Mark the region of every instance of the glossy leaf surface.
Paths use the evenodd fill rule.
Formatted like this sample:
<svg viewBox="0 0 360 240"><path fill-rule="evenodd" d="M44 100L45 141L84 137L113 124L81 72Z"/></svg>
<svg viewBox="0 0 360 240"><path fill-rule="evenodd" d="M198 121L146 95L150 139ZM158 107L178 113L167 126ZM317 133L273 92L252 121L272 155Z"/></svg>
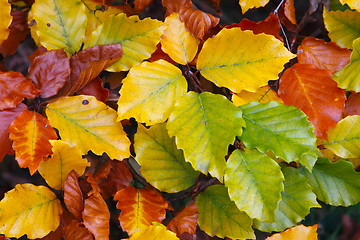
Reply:
<svg viewBox="0 0 360 240"><path fill-rule="evenodd" d="M265 6L269 1L270 0L239 0L239 3L242 9L242 13L244 13L251 8L256 8Z"/></svg>
<svg viewBox="0 0 360 240"><path fill-rule="evenodd" d="M284 232L275 234L270 237L266 238L266 240L290 240L288 239L295 240L317 240L317 224L312 226L306 227L304 225L300 225L289 229Z"/></svg>
<svg viewBox="0 0 360 240"><path fill-rule="evenodd" d="M283 100L277 95L277 93L268 86L264 86L257 89L256 92L251 92L244 90L243 90L239 93L235 93L232 95L232 99L233 103L237 106L243 105L249 103L253 101L256 101L261 103L265 103L269 101L276 101L283 104Z"/></svg>

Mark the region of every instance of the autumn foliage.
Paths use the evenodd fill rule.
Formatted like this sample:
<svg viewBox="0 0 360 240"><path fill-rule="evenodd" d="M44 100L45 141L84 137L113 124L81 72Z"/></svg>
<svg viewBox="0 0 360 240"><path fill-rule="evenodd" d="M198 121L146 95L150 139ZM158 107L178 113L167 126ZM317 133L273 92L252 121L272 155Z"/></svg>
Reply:
<svg viewBox="0 0 360 240"><path fill-rule="evenodd" d="M347 26L360 24L360 6L357 1L341 0L335 5L310 0L309 8L303 19L297 18L294 0L280 1L262 21L255 22L245 18L240 22L221 23L221 0L208 1L211 14L189 0L136 1L64 0L0 1L0 52L4 59L15 52L25 38L33 40L38 48L28 57L31 64L26 74L3 68L0 73L0 160L11 157L33 177L41 176L44 184L18 182L0 201L0 239L21 238L24 234L29 239L93 239L97 240L120 239L188 239L256 239L255 232L280 232L267 239L317 239L317 225L306 227L299 224L310 212L311 208L321 208L320 203L347 207L360 202L360 174L355 170L360 156L360 77L359 72L360 30ZM306 18L315 12L320 14L328 35L302 35ZM267 0L239 0L240 15L274 2ZM162 20L146 17L146 10L155 6L162 7ZM114 227L122 236L114 236Z"/></svg>

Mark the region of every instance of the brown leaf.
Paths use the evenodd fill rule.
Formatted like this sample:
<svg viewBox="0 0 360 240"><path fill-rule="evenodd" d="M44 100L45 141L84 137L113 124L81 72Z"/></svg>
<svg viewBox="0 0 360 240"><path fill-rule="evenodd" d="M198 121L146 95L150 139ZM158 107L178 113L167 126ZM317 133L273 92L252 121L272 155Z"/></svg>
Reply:
<svg viewBox="0 0 360 240"><path fill-rule="evenodd" d="M89 197L94 194L97 193L101 194L101 190L97 183L96 179L93 176L90 172L88 172L86 173L87 181L91 186L92 190L87 194Z"/></svg>
<svg viewBox="0 0 360 240"><path fill-rule="evenodd" d="M180 213L173 218L167 226L168 229L177 234L177 236L181 235L182 233L186 232L190 234L194 234L196 233L196 229L198 217L198 211L195 202L193 202L193 203L184 208Z"/></svg>
<svg viewBox="0 0 360 240"><path fill-rule="evenodd" d="M162 0L162 3L163 5L166 9L166 16L167 16L174 12L179 12L181 8L185 8L185 9L194 7L191 1L192 0Z"/></svg>
<svg viewBox="0 0 360 240"><path fill-rule="evenodd" d="M6 153L11 154L13 154L12 146L12 142L9 138L8 128L10 124L20 113L24 112L27 108L25 104L21 103L17 106L18 107L12 109L1 111L0 112L0 163L4 157Z"/></svg>
<svg viewBox="0 0 360 240"><path fill-rule="evenodd" d="M348 99L345 104L345 110L343 115L344 119L346 116L353 115L360 115L360 93L352 93L348 98Z"/></svg>
<svg viewBox="0 0 360 240"><path fill-rule="evenodd" d="M76 92L77 94L81 95L90 95L96 97L97 100L105 103L105 102L109 95L109 90L104 88L103 85L103 83L100 77L96 77L95 79L91 81L82 88Z"/></svg>
<svg viewBox="0 0 360 240"><path fill-rule="evenodd" d="M78 180L79 175L76 171L72 170L64 183L64 201L68 210L79 220L83 219L82 218L82 213L84 208L83 203L83 197Z"/></svg>
<svg viewBox="0 0 360 240"><path fill-rule="evenodd" d="M295 13L294 0L286 0L284 6L284 13L287 18L292 24L296 25L296 18Z"/></svg>
<svg viewBox="0 0 360 240"><path fill-rule="evenodd" d="M107 161L106 162L106 163L102 165L100 169L95 173L94 178L97 183L99 183L99 182L102 178L106 178L110 173L111 167L112 169L111 162L113 161L109 160Z"/></svg>
<svg viewBox="0 0 360 240"><path fill-rule="evenodd" d="M190 8L183 8L179 10L181 20L183 21L187 30L191 32L192 35L200 39L202 39L207 32L213 27L214 27L219 23L220 19L210 14L197 10Z"/></svg>
<svg viewBox="0 0 360 240"><path fill-rule="evenodd" d="M24 97L28 97L32 98L42 92L35 88L34 84L21 74L22 73L10 71L8 72L0 72L0 96L1 94L0 103L0 111L7 109L15 108L21 101L23 101Z"/></svg>
<svg viewBox="0 0 360 240"><path fill-rule="evenodd" d="M135 14L137 14L142 12L155 0L134 0L133 5L134 3L134 7L133 10Z"/></svg>
<svg viewBox="0 0 360 240"><path fill-rule="evenodd" d="M92 240L94 239L93 236L82 224L75 220L72 220L68 225L64 227L63 232L64 232L64 236L63 236L65 240Z"/></svg>
<svg viewBox="0 0 360 240"><path fill-rule="evenodd" d="M35 84L36 88L42 91L41 96L43 98L47 98L56 95L59 89L63 87L68 79L70 75L70 60L66 53L63 49L59 49L46 52L39 56L35 58L33 63L29 69L28 78Z"/></svg>

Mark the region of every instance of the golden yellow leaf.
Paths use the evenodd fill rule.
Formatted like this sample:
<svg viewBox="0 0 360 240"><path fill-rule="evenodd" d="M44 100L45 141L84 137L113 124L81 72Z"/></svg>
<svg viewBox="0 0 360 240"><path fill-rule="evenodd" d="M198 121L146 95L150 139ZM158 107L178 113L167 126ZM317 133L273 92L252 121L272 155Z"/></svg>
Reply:
<svg viewBox="0 0 360 240"><path fill-rule="evenodd" d="M312 226L306 227L303 225L299 225L291 228L281 233L279 233L275 234L270 237L266 238L266 240L317 240L317 224Z"/></svg>
<svg viewBox="0 0 360 240"><path fill-rule="evenodd" d="M9 34L9 30L8 28L11 23L12 19L11 14L10 16L11 8L11 4L7 1L9 0L0 0L0 14L1 18L0 31L0 44L7 39L7 38Z"/></svg>
<svg viewBox="0 0 360 240"><path fill-rule="evenodd" d="M120 91L120 97L118 103L118 120L127 119L133 117L139 121L151 125L164 122L169 116L175 104L176 100L186 94L187 88L187 82L182 73L178 68L164 60L159 60L151 63L145 62L132 68L126 78L122 81L123 85Z"/></svg>
<svg viewBox="0 0 360 240"><path fill-rule="evenodd" d="M170 16L166 17L165 22L166 29L165 29L164 33L161 37L161 46L162 50L166 53L175 61L180 64L185 65L193 60L197 52L200 40L193 36L191 34L185 27L185 25L180 19L179 13L174 12Z"/></svg>
<svg viewBox="0 0 360 240"><path fill-rule="evenodd" d="M72 147L67 143L60 140L50 140L52 147L53 154L50 158L42 162L38 170L39 172L46 181L50 187L59 190L63 190L63 185L69 173L74 169L81 177L86 169L91 164L87 162L86 158L83 158L79 149L75 147Z"/></svg>
<svg viewBox="0 0 360 240"><path fill-rule="evenodd" d="M340 0L340 2L342 5L347 4L349 7L358 11L360 11L360 1L358 0Z"/></svg>
<svg viewBox="0 0 360 240"><path fill-rule="evenodd" d="M130 142L125 133L121 124L116 122L117 112L92 96L78 95L79 96L63 97L47 105L46 113L53 127L57 128L59 131L61 139L66 142L71 146L76 146L80 149L82 154L86 154L90 150L94 153L100 155L106 152L110 158L121 160L130 156Z"/></svg>
<svg viewBox="0 0 360 240"><path fill-rule="evenodd" d="M176 234L166 229L166 227L160 224L155 224L157 225L152 225L145 229L134 233L129 240L159 240L163 239L170 240L179 240L179 239L176 235Z"/></svg>
<svg viewBox="0 0 360 240"><path fill-rule="evenodd" d="M62 213L62 209L61 204L54 193L51 190L44 186L37 186L28 183L26 184L19 184L15 186L15 188L6 193L4 198L0 202L0 207L1 211L0 218L0 233L5 235L8 237L13 237L18 238L25 234L31 239L44 237L51 231L56 230L60 223L60 217Z"/></svg>
<svg viewBox="0 0 360 240"><path fill-rule="evenodd" d="M245 13L248 9L256 7L256 8L265 6L269 1L270 0L239 0L239 3L241 7L242 11L242 13Z"/></svg>
<svg viewBox="0 0 360 240"><path fill-rule="evenodd" d="M244 90L243 90L239 93L235 93L232 95L232 99L233 103L237 106L243 105L253 101L257 101L261 103L265 103L269 101L276 101L283 104L283 100L277 95L277 93L268 86L264 86L257 89L256 92L251 92Z"/></svg>

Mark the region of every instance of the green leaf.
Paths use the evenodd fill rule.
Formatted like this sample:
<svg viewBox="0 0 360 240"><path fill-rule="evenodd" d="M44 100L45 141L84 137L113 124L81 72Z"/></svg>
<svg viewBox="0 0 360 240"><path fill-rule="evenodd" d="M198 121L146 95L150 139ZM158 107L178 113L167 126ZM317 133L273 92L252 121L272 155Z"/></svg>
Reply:
<svg viewBox="0 0 360 240"><path fill-rule="evenodd" d="M170 138L168 135L165 124L157 124L148 129L139 124L137 130L137 134L135 134L134 148L136 153L136 159L141 166L140 171L147 181L158 189L158 190L172 193L181 191L186 189L192 185L199 174L199 173L194 170L189 163L185 162L182 150L177 149L174 138Z"/></svg>
<svg viewBox="0 0 360 240"><path fill-rule="evenodd" d="M257 102L253 102L239 107L243 112L243 117L246 123L246 127L241 138L241 139L248 148L255 148L264 153L268 152L268 150L272 150L277 158L278 156L287 162L298 161L311 171L311 170L317 159L318 150L316 147L316 138L314 133L314 129L310 122L307 120L307 116L300 110L294 107L285 105L272 101L263 104Z"/></svg>
<svg viewBox="0 0 360 240"><path fill-rule="evenodd" d="M116 15L111 15L98 26L92 33L85 44L84 48L89 48L98 45L104 45L108 44L121 43L123 55L119 60L107 69L107 70L115 72L128 70L132 67L140 63L145 59L149 58L156 49L156 46L159 42L164 28L162 22L148 18L142 19L141 21L137 15L128 17L123 13Z"/></svg>
<svg viewBox="0 0 360 240"><path fill-rule="evenodd" d="M332 76L332 79L338 83L338 87L345 89L349 91L351 90L356 92L360 92L360 75L358 71L360 67L360 38L357 39L353 41L353 50L350 59L351 59L350 63L337 72Z"/></svg>
<svg viewBox="0 0 360 240"><path fill-rule="evenodd" d="M297 169L283 165L282 170L285 178L284 185L284 190L281 194L281 200L278 208L275 212L275 220L272 222L262 222L255 220L253 225L259 230L267 232L278 231L282 231L290 227L294 226L308 215L311 207L320 207L316 200L316 196L307 182L306 178L302 175L301 175Z"/></svg>
<svg viewBox="0 0 360 240"><path fill-rule="evenodd" d="M215 235L221 238L226 237L237 239L256 238L251 227L252 223L252 219L243 212L241 212L229 198L226 187L223 185L214 185L209 187L203 192L200 193L196 199L196 204L198 208L198 223L201 229L211 236Z"/></svg>
<svg viewBox="0 0 360 240"><path fill-rule="evenodd" d="M225 174L225 186L227 186L229 194L231 200L234 201L239 210L246 212L251 218L255 218L261 221L273 221L275 216L274 212L278 207L278 203L281 198L281 193L284 189L283 181L284 177L277 163L265 154L261 153L255 149L250 149L246 148L244 152L236 150L232 153L227 162L227 168Z"/></svg>
<svg viewBox="0 0 360 240"><path fill-rule="evenodd" d="M313 169L312 174L306 169L301 167L300 171L308 180L308 182L312 188L316 195L319 200L331 205L338 206L346 206L353 205L360 202L360 173L356 172L353 167L351 163L344 160L339 160L341 161L335 163L331 163L328 159L324 158L319 158Z"/></svg>
<svg viewBox="0 0 360 240"><path fill-rule="evenodd" d="M70 55L79 51L85 36L85 31L87 24L87 18L86 9L83 3L79 0L64 1L62 0L39 0L32 5L31 12L32 17L35 23L32 27L36 32L38 39L43 46L49 50L54 49L59 49L63 48Z"/></svg>
<svg viewBox="0 0 360 240"><path fill-rule="evenodd" d="M171 137L175 135L177 147L184 150L185 160L191 163L194 169L201 171L205 174L209 173L213 176L221 180L224 174L226 167L225 157L228 151L228 145L233 143L236 136L241 135L242 129L245 125L241 112L234 104L221 95L214 94L207 92L202 93L198 95L194 92L188 92L186 95L178 100L169 118L167 125L167 129Z"/></svg>

